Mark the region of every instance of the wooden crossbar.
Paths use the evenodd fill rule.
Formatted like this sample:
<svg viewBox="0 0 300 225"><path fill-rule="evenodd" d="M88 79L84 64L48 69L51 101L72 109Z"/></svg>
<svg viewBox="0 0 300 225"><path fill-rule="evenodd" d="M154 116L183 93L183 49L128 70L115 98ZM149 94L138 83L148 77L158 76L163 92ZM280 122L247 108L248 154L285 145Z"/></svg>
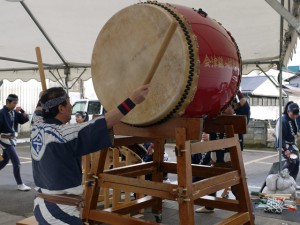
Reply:
<svg viewBox="0 0 300 225"><path fill-rule="evenodd" d="M160 138L170 138L174 139L175 138L175 134L174 130L178 127L182 127L187 129L186 138L189 140L199 140L200 132L200 119L196 118L174 118L174 119L166 121L165 123L150 127L146 127L148 129L130 126L129 126L123 123L118 123L118 124L114 126L114 133L117 135L122 135L139 137Z"/></svg>
<svg viewBox="0 0 300 225"><path fill-rule="evenodd" d="M248 222L249 222L250 219L249 212L239 212L241 213L237 213L230 217L223 220L223 221L216 224L214 225L239 225L244 224Z"/></svg>
<svg viewBox="0 0 300 225"><path fill-rule="evenodd" d="M122 204L109 208L104 209L104 211L108 212L112 212L116 213L125 214L137 211L141 209L146 208L152 205L154 201L158 200L156 199L151 196L146 196L142 198L141 198L128 202Z"/></svg>
<svg viewBox="0 0 300 225"><path fill-rule="evenodd" d="M99 186L115 189L133 192L136 193L140 193L165 199L173 200L176 199L176 195L177 185L173 184L168 184L157 182L150 181L146 180L139 180L134 178L117 176L118 175L101 174L100 177L99 182Z"/></svg>
<svg viewBox="0 0 300 225"><path fill-rule="evenodd" d="M240 177L238 171L233 171L224 174L212 177L202 180L193 183L193 199L196 199L202 196L204 196L213 193L231 186L233 186L240 183Z"/></svg>
<svg viewBox="0 0 300 225"><path fill-rule="evenodd" d="M222 139L211 141L200 142L192 143L190 145L191 150L191 154L202 153L225 148L229 148L235 146L240 143L239 142L238 135L233 136L235 137L230 138Z"/></svg>
<svg viewBox="0 0 300 225"><path fill-rule="evenodd" d="M200 189L209 187L218 183L226 182L227 181L231 179L238 180L240 179L239 172L237 171L232 171L223 174L212 177L193 183L193 189L194 191Z"/></svg>
<svg viewBox="0 0 300 225"><path fill-rule="evenodd" d="M239 211L239 201L237 200L231 199L227 199L210 196L205 196L194 200L194 204L198 204L199 205L208 207L212 208L216 208L230 211L237 212Z"/></svg>
<svg viewBox="0 0 300 225"><path fill-rule="evenodd" d="M121 224L124 225L164 225L161 223L159 223L147 221L141 219L130 217L123 215L118 214L110 212L107 212L99 210L91 210L89 214L89 219L95 221L106 223L113 225L120 225L120 221L122 221Z"/></svg>
<svg viewBox="0 0 300 225"><path fill-rule="evenodd" d="M148 173L151 173L152 171L157 169L159 164L154 162L148 162L150 163L135 164L117 168L115 168L108 170L105 171L105 174L115 175L132 176L137 176L144 175Z"/></svg>
<svg viewBox="0 0 300 225"><path fill-rule="evenodd" d="M231 168L224 168L207 166L203 165L199 165L193 164L192 167L192 172L193 176L204 178L210 177L223 174L227 172L233 171L233 169ZM174 162L162 162L160 165L161 171L167 173L171 173L176 174L177 172L177 164Z"/></svg>
<svg viewBox="0 0 300 225"><path fill-rule="evenodd" d="M247 132L246 125L246 116L240 115L229 116L227 115L221 115L216 118L212 119L209 119L205 120L204 129L205 132L215 132L226 133L225 125L231 125L234 129L234 133L237 134L244 134Z"/></svg>

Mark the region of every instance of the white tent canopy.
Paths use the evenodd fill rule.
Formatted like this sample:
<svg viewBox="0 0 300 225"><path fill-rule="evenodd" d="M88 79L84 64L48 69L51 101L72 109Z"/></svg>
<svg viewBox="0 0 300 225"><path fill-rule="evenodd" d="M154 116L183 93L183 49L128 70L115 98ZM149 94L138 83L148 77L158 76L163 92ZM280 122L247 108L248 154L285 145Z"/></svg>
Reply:
<svg viewBox="0 0 300 225"><path fill-rule="evenodd" d="M39 80L37 65L18 62L14 59L32 62L36 62L35 46L40 46L47 79L55 80L53 73L57 78L65 79L64 69L54 70L66 66L71 68L68 81L81 76L85 80L91 77L90 72L90 64L93 47L97 36L102 27L109 18L118 11L127 6L141 2L136 0L111 0L107 1L89 0L26 0L22 3L0 0L0 7L0 79L6 79L11 80L20 79L24 80L35 79ZM287 63L297 39L297 33L284 22L284 26L280 26L280 15L263 0L174 0L164 1L159 1L183 5L196 9L201 8L212 18L221 23L234 37L239 47L243 63L243 74L247 73L256 68L256 64L260 64L262 69L267 70L280 61L281 51L284 64ZM57 48L62 57L56 53L25 10L24 4L34 16ZM298 15L298 5L292 0L284 0L284 7ZM283 41L283 47L281 47L281 36L288 41Z"/></svg>

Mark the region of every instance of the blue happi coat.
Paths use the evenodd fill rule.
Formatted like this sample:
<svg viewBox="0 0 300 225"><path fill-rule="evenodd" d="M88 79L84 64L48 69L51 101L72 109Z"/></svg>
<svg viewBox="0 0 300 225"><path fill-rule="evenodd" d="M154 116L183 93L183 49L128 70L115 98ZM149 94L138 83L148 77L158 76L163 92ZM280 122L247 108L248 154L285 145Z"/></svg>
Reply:
<svg viewBox="0 0 300 225"><path fill-rule="evenodd" d="M90 153L106 148L111 146L109 135L104 117L100 117L94 120L80 124L61 124L60 120L52 119L44 121L40 115L33 116L31 139L31 150L33 173L34 180L37 191L48 194L70 194L81 195L83 191L82 184L81 156ZM40 224L80 224L79 214L79 210L73 206L50 203L41 198L36 198L34 204L34 213Z"/></svg>

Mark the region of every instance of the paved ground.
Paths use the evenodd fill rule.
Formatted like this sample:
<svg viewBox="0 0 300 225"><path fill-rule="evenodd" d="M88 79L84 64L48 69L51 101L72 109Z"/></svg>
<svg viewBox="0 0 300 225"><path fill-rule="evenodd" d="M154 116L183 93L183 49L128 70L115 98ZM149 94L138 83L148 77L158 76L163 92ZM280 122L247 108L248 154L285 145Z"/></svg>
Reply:
<svg viewBox="0 0 300 225"><path fill-rule="evenodd" d="M34 196L33 191L25 192L16 191L16 184L13 177L11 164L10 164L0 171L0 225L12 225L22 218L32 215L33 199ZM274 162L278 161L278 154L273 151L251 150L245 150L243 153L243 158L246 172L248 179L248 183L249 191L259 191L273 163ZM284 213L280 215L267 214L259 210L255 210L256 220L256 224L267 225L295 225L300 223L300 217L298 213L290 214ZM28 144L24 143L18 145L17 149L22 163L21 172L24 183L32 187L34 187L32 175L31 162ZM206 225L213 224L227 217L231 213L223 210L216 210L215 213L203 215L196 214L195 216L196 224ZM178 224L177 204L169 201L164 201L163 222L166 224ZM167 145L167 153L169 154L171 161L175 161L175 156L173 151L174 147L171 145ZM153 215L146 211L145 218L153 218ZM171 181L176 181L176 176L171 174L170 177ZM300 184L300 179L298 178L297 183Z"/></svg>

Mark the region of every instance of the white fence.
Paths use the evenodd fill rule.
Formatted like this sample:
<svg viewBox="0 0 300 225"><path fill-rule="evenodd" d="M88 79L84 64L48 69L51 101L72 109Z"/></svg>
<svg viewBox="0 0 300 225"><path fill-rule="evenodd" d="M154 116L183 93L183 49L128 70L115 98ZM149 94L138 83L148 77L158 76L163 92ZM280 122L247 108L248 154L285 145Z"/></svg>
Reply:
<svg viewBox="0 0 300 225"><path fill-rule="evenodd" d="M6 104L6 99L9 94L16 94L19 98L19 102L18 106L21 106L28 114L32 114L34 111L38 100L39 94L42 91L40 82L35 80L31 80L27 82L24 82L20 80L17 80L13 82L10 82L6 80L3 80L3 84L0 88L0 102L2 106Z"/></svg>

